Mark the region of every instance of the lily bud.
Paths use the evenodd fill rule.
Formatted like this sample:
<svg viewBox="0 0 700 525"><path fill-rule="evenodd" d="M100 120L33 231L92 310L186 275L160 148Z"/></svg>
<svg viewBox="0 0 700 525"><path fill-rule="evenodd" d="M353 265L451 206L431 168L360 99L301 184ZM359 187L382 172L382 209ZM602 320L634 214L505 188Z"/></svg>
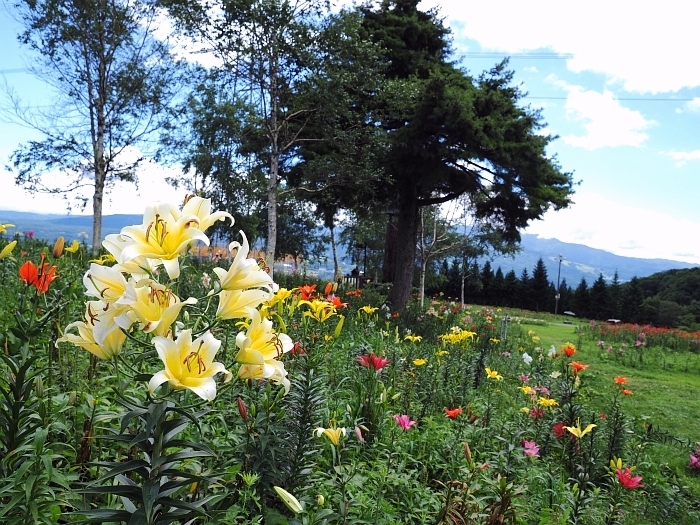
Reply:
<svg viewBox="0 0 700 525"><path fill-rule="evenodd" d="M464 447L464 454L466 459L470 462L472 461L472 456L470 448L468 443L465 442Z"/></svg>
<svg viewBox="0 0 700 525"><path fill-rule="evenodd" d="M54 259L57 259L61 257L63 253L65 241L63 236L59 236L61 237L58 237L54 245L52 253Z"/></svg>
<svg viewBox="0 0 700 525"><path fill-rule="evenodd" d="M43 398L44 392L44 387L43 383L42 378L39 374L36 378L35 388L36 390L37 397L42 398Z"/></svg>
<svg viewBox="0 0 700 525"><path fill-rule="evenodd" d="M238 397L237 400L239 414L244 421L247 421L248 416L247 412L247 408L244 402L241 397Z"/></svg>
<svg viewBox="0 0 700 525"><path fill-rule="evenodd" d="M325 500L324 496L321 494L320 493L317 497L317 505L321 506L322 505L324 504Z"/></svg>

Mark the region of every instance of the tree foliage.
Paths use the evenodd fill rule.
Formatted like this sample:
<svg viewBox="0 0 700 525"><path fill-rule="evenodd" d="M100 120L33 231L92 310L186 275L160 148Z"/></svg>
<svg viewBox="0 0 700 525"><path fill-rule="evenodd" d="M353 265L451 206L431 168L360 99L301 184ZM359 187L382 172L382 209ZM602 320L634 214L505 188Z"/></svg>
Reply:
<svg viewBox="0 0 700 525"><path fill-rule="evenodd" d="M25 28L18 40L33 52L32 72L52 87L56 103L46 112L37 112L25 107L17 96L10 94L14 104L15 117L42 133L46 138L20 146L12 155L10 160L17 184L28 190L63 194L86 188L93 190L93 248L100 246L103 195L117 180L137 182L136 168L144 159L143 152L152 133L159 128L177 89L179 72L170 55L168 44L156 37L158 11L155 3L139 0L24 0L14 3L15 13ZM82 197L84 206L90 197Z"/></svg>

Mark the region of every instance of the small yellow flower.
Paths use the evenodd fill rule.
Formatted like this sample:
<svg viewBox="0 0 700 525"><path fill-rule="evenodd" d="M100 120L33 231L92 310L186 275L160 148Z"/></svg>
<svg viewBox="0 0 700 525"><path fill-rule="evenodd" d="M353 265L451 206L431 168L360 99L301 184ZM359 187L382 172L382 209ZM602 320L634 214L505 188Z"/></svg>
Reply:
<svg viewBox="0 0 700 525"><path fill-rule="evenodd" d="M437 351L435 355L438 357L443 357L441 356L449 355L449 352L445 350L439 350L441 351Z"/></svg>
<svg viewBox="0 0 700 525"><path fill-rule="evenodd" d="M520 410L520 412L525 413L530 413L531 409L528 407L522 407Z"/></svg>
<svg viewBox="0 0 700 525"><path fill-rule="evenodd" d="M499 374L496 370L493 370L486 366L485 370L487 374L487 378L489 379L493 379L499 381L503 379L503 376Z"/></svg>
<svg viewBox="0 0 700 525"><path fill-rule="evenodd" d="M16 226L13 224L8 223L6 224L0 224L0 234L8 233L7 232L7 228L12 228Z"/></svg>
<svg viewBox="0 0 700 525"><path fill-rule="evenodd" d="M569 432L575 436L580 439L586 434L590 432L594 428L598 425L593 424L589 424L586 428L582 430L581 427L580 419L577 419L577 423L575 427L573 426L567 426L565 427Z"/></svg>
<svg viewBox="0 0 700 525"><path fill-rule="evenodd" d="M418 358L413 360L413 364L416 366L422 366L426 364L427 362L427 360L422 358Z"/></svg>
<svg viewBox="0 0 700 525"><path fill-rule="evenodd" d="M531 394L536 391L531 387L526 385L524 386L517 387L526 395L531 395Z"/></svg>
<svg viewBox="0 0 700 525"><path fill-rule="evenodd" d="M558 404L554 399L543 397L539 397L537 403L539 405L545 407L553 407L558 405Z"/></svg>
<svg viewBox="0 0 700 525"><path fill-rule="evenodd" d="M368 305L359 308L358 312L362 310L365 314L370 315L377 311L379 307L372 307Z"/></svg>
<svg viewBox="0 0 700 525"><path fill-rule="evenodd" d="M422 336L418 335L413 335L409 334L405 336L404 340L413 343L419 342L422 340Z"/></svg>
<svg viewBox="0 0 700 525"><path fill-rule="evenodd" d="M75 253L79 250L80 246L80 244L77 240L73 240L73 242L70 246L65 248L65 251L71 253Z"/></svg>
<svg viewBox="0 0 700 525"><path fill-rule="evenodd" d="M343 437L347 435L345 428L338 428L334 427L330 428L325 428L319 427L314 430L315 437L319 438L324 435L330 440L333 445L338 445L342 434Z"/></svg>
<svg viewBox="0 0 700 525"><path fill-rule="evenodd" d="M551 378L556 379L561 376L561 372L557 371L555 371L550 374L550 376Z"/></svg>
<svg viewBox="0 0 700 525"><path fill-rule="evenodd" d="M494 344L497 344L501 341L497 338L492 338L491 337L490 342Z"/></svg>

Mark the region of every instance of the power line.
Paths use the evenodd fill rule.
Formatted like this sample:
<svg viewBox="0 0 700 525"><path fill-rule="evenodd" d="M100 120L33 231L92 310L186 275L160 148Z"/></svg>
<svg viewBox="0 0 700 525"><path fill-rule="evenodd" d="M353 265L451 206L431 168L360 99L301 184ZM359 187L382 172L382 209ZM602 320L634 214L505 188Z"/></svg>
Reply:
<svg viewBox="0 0 700 525"><path fill-rule="evenodd" d="M657 102L687 102L696 100L696 98L636 98L623 97L619 98L615 98L612 100L621 101L641 101L648 102L646 101ZM554 100L567 100L569 97L545 96L534 96L526 95L525 98L533 99Z"/></svg>
<svg viewBox="0 0 700 525"><path fill-rule="evenodd" d="M456 54L453 56L468 58L500 58L521 59L533 59L540 60L544 59L555 60L566 60L574 58L574 54L558 53L510 53L484 52L467 52Z"/></svg>

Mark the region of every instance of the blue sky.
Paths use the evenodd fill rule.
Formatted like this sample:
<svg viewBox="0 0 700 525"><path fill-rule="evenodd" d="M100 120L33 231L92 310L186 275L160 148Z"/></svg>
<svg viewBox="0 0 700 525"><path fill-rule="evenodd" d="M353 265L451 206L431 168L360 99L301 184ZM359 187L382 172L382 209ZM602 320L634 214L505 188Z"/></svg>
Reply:
<svg viewBox="0 0 700 525"><path fill-rule="evenodd" d="M529 95L524 101L541 110L549 132L559 136L549 151L578 182L572 208L548 214L528 227L528 232L595 247L625 256L672 259L700 263L700 69L697 65L700 37L696 24L700 10L700 3L674 0L654 4L617 0L577 2L535 0L519 1L423 0L421 9L437 7L453 33L453 46L463 66L475 75L495 64L500 57L511 56L510 66L515 72L515 79ZM140 213L154 194L163 199L181 200L179 194L163 186L164 170L153 165L141 174L142 183L136 195L132 187L118 188L107 203L106 213ZM4 191L0 193L0 209L61 212L65 207L63 199L27 197L13 187L10 175L1 173ZM15 42L13 24L6 12L0 10L0 49L13 51L0 54L0 71L26 67ZM31 103L42 104L47 89L26 73L7 72L3 78ZM0 161L5 165L8 155L20 142L37 136L19 126L0 123Z"/></svg>

